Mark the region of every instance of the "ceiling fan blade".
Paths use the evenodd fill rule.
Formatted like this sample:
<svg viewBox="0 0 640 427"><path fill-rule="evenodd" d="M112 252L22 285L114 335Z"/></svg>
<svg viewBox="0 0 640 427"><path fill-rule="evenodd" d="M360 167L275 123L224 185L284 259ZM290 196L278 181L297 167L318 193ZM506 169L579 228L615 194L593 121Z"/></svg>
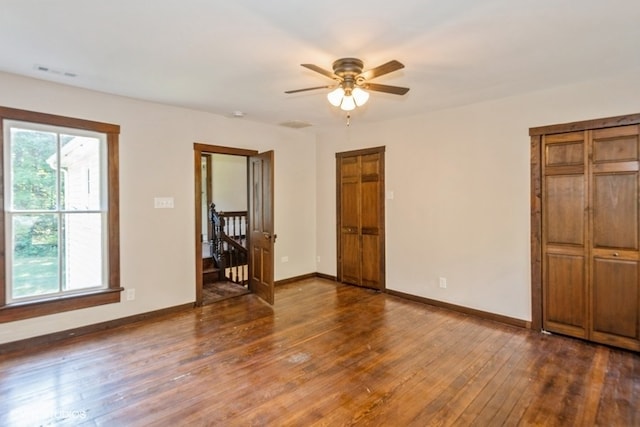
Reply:
<svg viewBox="0 0 640 427"><path fill-rule="evenodd" d="M365 89L399 95L403 95L407 93L410 89L405 87L394 86L378 84L374 83L367 83L362 86Z"/></svg>
<svg viewBox="0 0 640 427"><path fill-rule="evenodd" d="M341 78L332 72L324 69L313 64L302 64L300 65L304 67L321 74L332 79L339 80L341 80Z"/></svg>
<svg viewBox="0 0 640 427"><path fill-rule="evenodd" d="M362 78L366 80L369 80L398 70L404 68L403 64L395 60L393 60L379 66L363 72L356 78Z"/></svg>
<svg viewBox="0 0 640 427"><path fill-rule="evenodd" d="M308 88L293 90L289 90L284 92L288 94L301 92L314 90L321 89L330 88L335 87L332 85L327 85L323 86L313 87Z"/></svg>

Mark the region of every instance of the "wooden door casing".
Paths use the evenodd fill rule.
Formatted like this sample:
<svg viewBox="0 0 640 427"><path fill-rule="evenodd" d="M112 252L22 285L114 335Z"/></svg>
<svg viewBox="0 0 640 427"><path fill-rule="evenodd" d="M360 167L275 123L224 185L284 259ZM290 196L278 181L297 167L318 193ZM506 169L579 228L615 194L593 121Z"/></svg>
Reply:
<svg viewBox="0 0 640 427"><path fill-rule="evenodd" d="M380 290L385 290L384 237L384 146L374 148L336 154L337 204L337 258L338 281Z"/></svg>

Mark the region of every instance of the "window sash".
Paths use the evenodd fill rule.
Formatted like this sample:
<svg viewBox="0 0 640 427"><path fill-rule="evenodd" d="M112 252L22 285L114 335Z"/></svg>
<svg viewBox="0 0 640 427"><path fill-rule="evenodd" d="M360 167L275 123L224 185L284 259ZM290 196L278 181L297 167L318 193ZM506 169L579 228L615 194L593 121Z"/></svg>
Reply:
<svg viewBox="0 0 640 427"><path fill-rule="evenodd" d="M9 142L7 129L17 123L19 127L37 130L51 130L53 125L57 133L93 137L98 134L102 135L99 145L100 171L100 199L91 201L89 196L86 208L78 209L78 205L61 210L59 204L55 211L39 209L17 209L9 210L13 189L7 184L7 173L2 173L6 178L0 181L0 245L0 277L6 278L12 262L11 257L13 249L12 240L8 239L11 222L18 215L51 213L61 217L74 215L93 214L100 218L101 236L100 249L103 267L100 276L100 286L80 289L67 289L62 293L24 299L20 298L12 299L6 289L0 292L0 323L24 319L99 305L120 302L122 289L120 285L119 253L118 140L120 129L118 125L15 109L0 106L0 164L6 172L9 160L7 146ZM95 177L86 170L87 188L96 184Z"/></svg>

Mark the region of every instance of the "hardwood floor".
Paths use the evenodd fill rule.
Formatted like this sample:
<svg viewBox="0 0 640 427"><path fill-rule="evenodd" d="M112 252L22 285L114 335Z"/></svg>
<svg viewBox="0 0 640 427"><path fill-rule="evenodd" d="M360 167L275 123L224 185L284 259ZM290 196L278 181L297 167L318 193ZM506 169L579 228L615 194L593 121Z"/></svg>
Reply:
<svg viewBox="0 0 640 427"><path fill-rule="evenodd" d="M249 289L247 287L228 281L218 281L216 282L203 284L203 292L202 305L206 305L216 303L225 299L232 298L250 293Z"/></svg>
<svg viewBox="0 0 640 427"><path fill-rule="evenodd" d="M276 304L272 308L251 294L218 303L64 341L47 348L33 348L0 356L0 426L49 425L140 426L257 425L394 425L472 425L631 426L640 424L640 355L558 336L549 336L444 310L361 288L342 285L320 279L311 279L276 287Z"/></svg>

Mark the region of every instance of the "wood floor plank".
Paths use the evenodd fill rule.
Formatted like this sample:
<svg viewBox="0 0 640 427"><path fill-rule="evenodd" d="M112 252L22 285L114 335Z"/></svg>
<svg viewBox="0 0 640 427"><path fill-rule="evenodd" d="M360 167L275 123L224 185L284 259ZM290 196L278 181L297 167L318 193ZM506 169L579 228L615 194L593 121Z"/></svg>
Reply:
<svg viewBox="0 0 640 427"><path fill-rule="evenodd" d="M435 426L496 425L600 425L623 426L640 424L640 355L557 336L548 336L357 287L347 286L322 279L309 279L276 287L276 306L270 306L251 295L69 339L50 346L0 354L0 426L49 425L132 426L279 425Z"/></svg>

